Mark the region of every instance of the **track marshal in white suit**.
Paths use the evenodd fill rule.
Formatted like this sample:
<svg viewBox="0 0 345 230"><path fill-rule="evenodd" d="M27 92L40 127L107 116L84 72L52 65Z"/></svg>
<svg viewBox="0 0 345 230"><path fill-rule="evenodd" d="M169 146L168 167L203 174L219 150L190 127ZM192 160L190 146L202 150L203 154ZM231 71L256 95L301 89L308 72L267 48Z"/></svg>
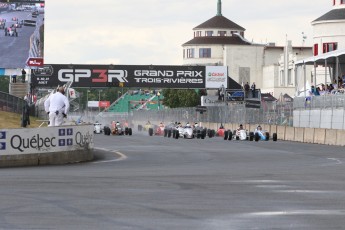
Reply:
<svg viewBox="0 0 345 230"><path fill-rule="evenodd" d="M56 92L48 97L44 104L45 110L49 115L49 126L58 126L62 125L63 121L63 118L67 117L67 115L70 106L68 98L63 94L65 94L64 89L63 87L59 87Z"/></svg>

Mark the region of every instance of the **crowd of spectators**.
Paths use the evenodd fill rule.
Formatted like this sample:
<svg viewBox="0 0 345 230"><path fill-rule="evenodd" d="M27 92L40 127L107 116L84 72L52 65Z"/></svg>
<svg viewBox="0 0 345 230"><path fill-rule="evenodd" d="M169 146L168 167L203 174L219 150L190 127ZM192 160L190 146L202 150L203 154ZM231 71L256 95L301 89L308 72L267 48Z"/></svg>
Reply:
<svg viewBox="0 0 345 230"><path fill-rule="evenodd" d="M335 94L343 94L345 93L345 89L343 81L343 79L339 77L338 80L334 79L333 84L321 84L319 87L311 86L310 95L318 96L322 95Z"/></svg>

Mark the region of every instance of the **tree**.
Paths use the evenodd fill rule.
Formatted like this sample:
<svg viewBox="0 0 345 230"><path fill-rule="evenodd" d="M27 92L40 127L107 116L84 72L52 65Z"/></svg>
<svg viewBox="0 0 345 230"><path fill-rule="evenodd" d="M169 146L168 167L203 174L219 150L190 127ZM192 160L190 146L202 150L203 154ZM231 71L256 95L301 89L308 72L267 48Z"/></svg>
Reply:
<svg viewBox="0 0 345 230"><path fill-rule="evenodd" d="M0 76L0 91L2 92L9 93L9 89L10 77L8 76Z"/></svg>
<svg viewBox="0 0 345 230"><path fill-rule="evenodd" d="M163 92L164 97L163 104L168 107L172 108L185 107L193 107L199 105L200 105L200 99L203 94L203 91L199 91L187 89L167 89L163 90Z"/></svg>

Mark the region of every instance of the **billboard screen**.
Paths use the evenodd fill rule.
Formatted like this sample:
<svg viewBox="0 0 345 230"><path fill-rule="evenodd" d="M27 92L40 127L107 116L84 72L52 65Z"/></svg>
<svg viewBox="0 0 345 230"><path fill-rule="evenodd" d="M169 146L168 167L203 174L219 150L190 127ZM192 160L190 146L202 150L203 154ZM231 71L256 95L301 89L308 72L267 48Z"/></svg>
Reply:
<svg viewBox="0 0 345 230"><path fill-rule="evenodd" d="M12 69L17 68L25 68L30 66L27 63L29 59L35 58L43 59L44 49L44 9L45 5L44 1L4 0L0 0L0 68Z"/></svg>

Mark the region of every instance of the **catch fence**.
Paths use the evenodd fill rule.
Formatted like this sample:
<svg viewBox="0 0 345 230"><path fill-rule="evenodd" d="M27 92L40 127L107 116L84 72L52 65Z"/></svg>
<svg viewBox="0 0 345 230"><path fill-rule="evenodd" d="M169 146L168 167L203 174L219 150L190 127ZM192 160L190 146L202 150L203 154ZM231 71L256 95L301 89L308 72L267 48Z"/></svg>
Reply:
<svg viewBox="0 0 345 230"><path fill-rule="evenodd" d="M293 126L293 102L266 102L262 104L261 108L246 108L245 104L225 104L222 106L208 106L205 112L198 112L196 108L181 108L169 109L158 111L135 111L130 114L129 119L139 122L155 121L170 122L207 122L223 124L229 123L260 124L289 125L287 126Z"/></svg>

